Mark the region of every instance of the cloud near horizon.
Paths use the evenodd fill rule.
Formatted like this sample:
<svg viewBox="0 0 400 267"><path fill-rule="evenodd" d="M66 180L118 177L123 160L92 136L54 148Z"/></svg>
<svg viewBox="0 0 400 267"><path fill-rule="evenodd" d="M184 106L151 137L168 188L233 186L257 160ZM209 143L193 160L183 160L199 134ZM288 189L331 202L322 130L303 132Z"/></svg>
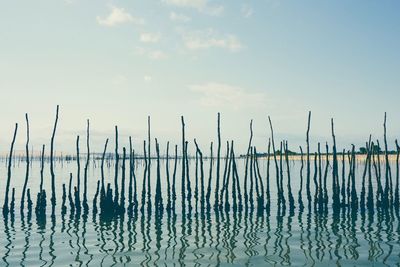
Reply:
<svg viewBox="0 0 400 267"><path fill-rule="evenodd" d="M159 33L155 33L145 32L140 34L140 41L144 43L158 43L161 37L161 34Z"/></svg>
<svg viewBox="0 0 400 267"><path fill-rule="evenodd" d="M139 24L139 25L144 24L144 19L142 18L134 17L123 8L119 8L111 5L110 10L111 8L111 13L107 16L105 17L97 16L96 19L99 25L110 27L111 27L122 24L130 23Z"/></svg>
<svg viewBox="0 0 400 267"><path fill-rule="evenodd" d="M199 94L199 104L205 107L227 107L232 109L237 110L244 108L255 107L260 107L265 105L267 97L265 93L259 92L249 92L249 90L239 87L223 83L213 82L208 82L203 84L191 85L190 84L189 89L193 92Z"/></svg>
<svg viewBox="0 0 400 267"><path fill-rule="evenodd" d="M133 53L134 55L143 56L144 56L152 60L161 60L166 59L170 56L165 52L161 50L157 49L155 49L155 50L142 47L135 47Z"/></svg>
<svg viewBox="0 0 400 267"><path fill-rule="evenodd" d="M171 12L169 16L170 20L173 21L177 22L181 22L185 23L191 21L191 18L190 17L183 14L175 13L176 12Z"/></svg>
<svg viewBox="0 0 400 267"><path fill-rule="evenodd" d="M212 48L219 48L226 49L231 52L236 52L240 51L243 47L243 45L239 39L235 35L231 34L220 34L212 28L208 28L210 29L183 33L183 38L185 47L190 50L202 50Z"/></svg>
<svg viewBox="0 0 400 267"><path fill-rule="evenodd" d="M224 7L221 5L211 5L208 0L163 0L163 2L169 5L177 6L178 7L193 8L197 10L202 13L213 16L221 16L224 11Z"/></svg>

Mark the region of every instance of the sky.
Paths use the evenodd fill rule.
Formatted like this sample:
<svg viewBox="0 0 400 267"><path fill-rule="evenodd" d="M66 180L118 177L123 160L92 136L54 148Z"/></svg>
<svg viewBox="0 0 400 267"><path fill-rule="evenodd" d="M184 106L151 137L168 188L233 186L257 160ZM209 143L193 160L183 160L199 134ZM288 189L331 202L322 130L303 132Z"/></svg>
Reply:
<svg viewBox="0 0 400 267"><path fill-rule="evenodd" d="M180 115L185 117L187 138L192 144L195 137L202 148L208 154L210 142L216 140L217 113L221 112L221 128L223 141L234 139L237 154L244 153L248 143L250 119L254 121L254 143L260 151L265 151L270 134L268 120L271 115L277 141L287 139L292 150L304 145L308 111L312 111L311 143L330 141L330 119L334 118L339 146L349 148L350 144L363 145L371 133L374 139L382 138L384 112L387 112L389 141L393 141L400 134L400 110L398 106L400 94L400 1L332 1L236 0L222 1L200 0L153 0L145 1L61 0L11 1L0 1L0 152L6 152L9 148L15 124L19 124L16 150L23 150L26 137L25 113L29 113L30 123L31 146L38 151L42 144L49 145L54 120L56 105L60 105L60 117L55 150L73 154L75 150L75 137L80 134L83 147L87 118L91 125L91 146L93 151L101 151L106 138L114 139L114 126L118 124L121 146L127 145L128 136L132 136L136 149L140 151L147 132L147 116L151 116L152 136L160 140L162 153L168 140L173 144L180 142L181 134Z"/></svg>

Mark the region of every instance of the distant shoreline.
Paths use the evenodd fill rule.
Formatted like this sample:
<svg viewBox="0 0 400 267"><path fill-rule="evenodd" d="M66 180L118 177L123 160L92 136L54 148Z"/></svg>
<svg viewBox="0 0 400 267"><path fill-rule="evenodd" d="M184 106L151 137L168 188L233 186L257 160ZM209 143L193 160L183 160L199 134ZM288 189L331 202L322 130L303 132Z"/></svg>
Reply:
<svg viewBox="0 0 400 267"><path fill-rule="evenodd" d="M58 155L54 157L55 160L72 161L76 161L76 155L57 153ZM305 161L308 155L304 153L303 155L297 153L288 155L290 160L300 161L302 156L304 161ZM101 160L102 154L100 153L91 153L90 155L92 160ZM16 160L24 161L26 155L21 153L22 154L13 155L13 159ZM368 154L356 153L354 154L358 160L365 160ZM30 160L36 161L40 161L40 154L35 153L30 155ZM397 158L397 154L393 152L389 152L388 157L390 161L395 161ZM115 157L114 153L107 153L105 160L108 161L113 161ZM257 158L261 160L265 160L268 158L268 154L259 154ZM8 155L3 153L0 157L0 161L4 161L8 160ZM385 153L381 152L379 155L381 161L385 161ZM134 157L137 160L143 160L146 158L142 155L138 155ZM315 156L316 152L310 152L310 161L313 161ZM325 161L327 157L326 153L321 153L321 159ZM234 157L237 159L246 159L246 155L241 155ZM343 156L342 152L337 154L338 160L341 161ZM329 160L333 160L333 154L329 152L328 157ZM86 154L82 153L81 152L80 157L82 159L86 158ZM164 155L160 155L160 160L165 160L167 157ZM152 155L150 160L157 160L156 155ZM188 159L194 160L195 156L188 155ZM203 160L208 160L211 158L208 156L203 156ZM45 155L45 160L49 160L51 155ZM271 160L273 160L274 154L269 154ZM168 160L173 160L174 158L171 154ZM348 160L348 153L345 154L345 159ZM178 160L182 159L182 155L178 155ZM221 156L220 159L226 159L226 156ZM276 156L279 160L280 154L277 153ZM214 155L213 159L215 160L218 158ZM121 156L122 154L121 152L119 160L122 160ZM286 155L282 154L283 159ZM127 157L126 160L130 160Z"/></svg>

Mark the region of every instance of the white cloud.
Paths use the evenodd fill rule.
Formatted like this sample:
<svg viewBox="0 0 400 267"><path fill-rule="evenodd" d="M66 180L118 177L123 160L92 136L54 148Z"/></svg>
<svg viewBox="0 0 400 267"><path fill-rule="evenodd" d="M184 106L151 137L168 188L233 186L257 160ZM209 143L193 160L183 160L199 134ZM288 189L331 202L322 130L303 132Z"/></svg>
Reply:
<svg viewBox="0 0 400 267"><path fill-rule="evenodd" d="M228 107L234 109L239 109L253 107L261 107L265 106L267 98L264 93L260 93L250 92L240 87L234 86L228 84L212 82L198 85L192 85L188 88L192 91L200 94L199 102L202 106L209 107L219 107L217 108Z"/></svg>
<svg viewBox="0 0 400 267"><path fill-rule="evenodd" d="M71 5L75 3L75 1L73 0L64 0L64 3L68 5Z"/></svg>
<svg viewBox="0 0 400 267"><path fill-rule="evenodd" d="M222 35L218 33L212 29L208 29L204 31L197 31L185 33L183 35L184 43L186 47L191 50L197 50L213 48L221 48L226 49L232 52L236 52L242 49L243 46L239 39L234 35L230 34Z"/></svg>
<svg viewBox="0 0 400 267"><path fill-rule="evenodd" d="M163 0L164 3L175 6L180 7L192 8L196 9L200 12L210 15L214 16L218 16L222 14L225 8L221 5L211 5L209 4L209 0Z"/></svg>
<svg viewBox="0 0 400 267"><path fill-rule="evenodd" d="M178 22L183 22L185 23L190 21L191 19L191 18L185 15L176 13L175 12L171 12L169 17L170 19L170 20Z"/></svg>
<svg viewBox="0 0 400 267"><path fill-rule="evenodd" d="M127 81L127 77L121 74L116 75L113 79L113 81L112 81L114 85L121 85L126 83Z"/></svg>
<svg viewBox="0 0 400 267"><path fill-rule="evenodd" d="M148 54L149 58L155 60L165 59L169 56L167 54L160 50L152 50L154 51L149 51Z"/></svg>
<svg viewBox="0 0 400 267"><path fill-rule="evenodd" d="M166 3L170 5L174 5L180 7L190 7L199 9L204 7L205 5L206 7L207 1L205 0L162 0Z"/></svg>
<svg viewBox="0 0 400 267"><path fill-rule="evenodd" d="M137 56L145 55L146 53L146 49L142 47L136 46L135 48L134 46L133 53L135 55L139 55Z"/></svg>
<svg viewBox="0 0 400 267"><path fill-rule="evenodd" d="M141 47L135 47L134 50L134 54L136 55L148 57L149 59L156 60L160 60L168 58L168 54L160 50L156 50L148 49Z"/></svg>
<svg viewBox="0 0 400 267"><path fill-rule="evenodd" d="M254 12L254 11L252 7L247 5L243 5L241 9L242 16L245 18L248 18L252 16Z"/></svg>
<svg viewBox="0 0 400 267"><path fill-rule="evenodd" d="M140 36L140 41L146 43L156 43L160 40L161 36L159 33L141 33Z"/></svg>
<svg viewBox="0 0 400 267"><path fill-rule="evenodd" d="M218 6L206 6L203 10L199 10L202 11L202 12L212 16L218 16L222 15L224 11L224 7L221 5Z"/></svg>
<svg viewBox="0 0 400 267"><path fill-rule="evenodd" d="M110 27L122 24L131 23L140 24L144 24L144 19L140 18L134 17L123 8L119 8L114 6L111 6L111 12L108 16L104 17L97 16L96 19L99 25L106 26Z"/></svg>
<svg viewBox="0 0 400 267"><path fill-rule="evenodd" d="M148 75L145 75L144 77L144 81L147 82L151 82L152 80L152 76Z"/></svg>

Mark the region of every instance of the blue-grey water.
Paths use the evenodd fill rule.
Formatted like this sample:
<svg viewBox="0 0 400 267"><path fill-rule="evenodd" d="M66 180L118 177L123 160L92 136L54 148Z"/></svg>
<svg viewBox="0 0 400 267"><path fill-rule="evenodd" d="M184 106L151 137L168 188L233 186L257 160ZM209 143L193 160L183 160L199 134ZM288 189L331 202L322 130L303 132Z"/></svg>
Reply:
<svg viewBox="0 0 400 267"><path fill-rule="evenodd" d="M196 213L194 206L192 214L183 216L178 208L176 214L168 215L165 211L161 218L146 213L135 216L124 216L105 221L96 216L89 210L87 217L70 215L69 211L62 217L61 206L62 184L68 182L70 172L76 180L76 161L56 162L56 181L57 199L56 216L51 219L49 196L47 202L47 215L45 221L37 221L34 213L21 215L19 211L19 201L25 175L25 163L17 161L13 164L11 186L16 188L16 207L15 216L0 220L0 246L1 266L198 266L400 266L400 220L394 213L374 213L376 214L343 212L334 217L330 210L325 214L310 212L306 208L301 214L297 208L293 214L287 212L282 216L277 216L274 168L271 168L271 191L272 203L270 215L264 214L260 216L254 212L207 214ZM91 161L89 166L88 189L90 207L100 175L99 161ZM39 161L34 161L30 169L29 186L35 206L40 178ZM292 188L296 201L298 197L300 161L291 161ZM6 164L3 160L0 170L3 181L0 185L0 204L4 201L5 182L7 171ZM142 162L138 161L135 169L140 194L143 171ZM161 171L164 205L166 201L165 161L161 161ZM113 182L114 166L112 161L106 165L106 182ZM50 192L50 183L49 166L46 162L44 187ZM195 166L194 161L189 161L190 178L194 189ZM155 187L156 161L152 161L152 191ZM266 161L260 160L261 175L266 176ZM362 160L357 165L358 178L363 170ZM239 175L243 176L243 162L239 160ZM208 159L204 163L206 180L208 178ZM180 179L177 179L177 191L180 192ZM172 176L173 161L170 161L170 171ZM180 193L176 203L180 203ZM283 183L286 190L286 177ZM84 159L80 164L84 167ZM81 171L82 181L83 167Z"/></svg>

